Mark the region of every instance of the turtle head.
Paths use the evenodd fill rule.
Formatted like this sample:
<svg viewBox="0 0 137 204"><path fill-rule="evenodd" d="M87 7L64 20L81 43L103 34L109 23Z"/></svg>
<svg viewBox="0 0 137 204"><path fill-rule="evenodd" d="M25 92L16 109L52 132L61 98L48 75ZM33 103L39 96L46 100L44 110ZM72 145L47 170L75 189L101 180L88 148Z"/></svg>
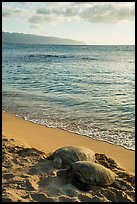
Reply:
<svg viewBox="0 0 137 204"><path fill-rule="evenodd" d="M54 160L54 167L60 169L62 165L62 159L59 157L55 157Z"/></svg>

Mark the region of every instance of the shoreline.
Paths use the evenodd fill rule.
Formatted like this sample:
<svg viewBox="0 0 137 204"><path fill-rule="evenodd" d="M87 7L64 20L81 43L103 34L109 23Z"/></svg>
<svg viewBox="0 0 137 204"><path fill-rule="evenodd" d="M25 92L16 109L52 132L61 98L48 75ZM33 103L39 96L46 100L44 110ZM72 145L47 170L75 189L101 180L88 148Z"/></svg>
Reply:
<svg viewBox="0 0 137 204"><path fill-rule="evenodd" d="M105 141L97 140L87 137L87 136L74 133L66 131L61 129L48 127L37 124L34 123L30 121L26 121L25 119L10 114L6 112L2 112L2 135L8 137L17 139L22 142L29 145L29 146L34 147L46 153L55 151L58 148L62 146L71 145L77 145L84 146L91 149L96 153L101 153L105 154L113 159L122 167L126 169L129 173L134 174L135 172L135 152L136 151L127 149L124 147L112 144Z"/></svg>
<svg viewBox="0 0 137 204"><path fill-rule="evenodd" d="M113 144L112 145L124 148L126 150L132 151L135 152L135 149L130 148L126 148L126 147L119 144L116 144L109 141L98 139L96 137L96 139L89 136L85 134L85 136L83 133L83 135L77 132L74 132L70 130L68 130L64 128L57 127L45 125L45 124L43 125L39 123L35 122L31 120L25 119L26 118L19 115L17 115L13 113L8 112L4 110L2 110L2 113L4 113L8 114L17 118L23 119L25 121L29 122L33 124L39 125L47 128L57 129L63 131L65 131L69 133L78 135L80 136L89 138L96 141L105 142L109 144Z"/></svg>

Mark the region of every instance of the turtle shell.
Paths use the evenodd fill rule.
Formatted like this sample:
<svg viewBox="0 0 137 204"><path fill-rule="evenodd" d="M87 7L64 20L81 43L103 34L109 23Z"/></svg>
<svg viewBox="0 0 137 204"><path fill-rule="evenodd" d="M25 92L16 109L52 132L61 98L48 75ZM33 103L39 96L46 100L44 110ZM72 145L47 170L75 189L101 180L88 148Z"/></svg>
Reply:
<svg viewBox="0 0 137 204"><path fill-rule="evenodd" d="M80 146L66 146L62 147L56 150L53 154L54 160L54 164L56 168L66 168L70 166L71 166L72 163L79 161L93 161L94 163L95 159L95 155L94 151L93 151L90 149Z"/></svg>
<svg viewBox="0 0 137 204"><path fill-rule="evenodd" d="M109 169L99 164L93 162L87 161L79 161L74 163L73 163L69 169L69 174L71 174L71 176L76 178L85 183L89 185L93 185L106 186L111 185L115 180L117 176L116 174Z"/></svg>

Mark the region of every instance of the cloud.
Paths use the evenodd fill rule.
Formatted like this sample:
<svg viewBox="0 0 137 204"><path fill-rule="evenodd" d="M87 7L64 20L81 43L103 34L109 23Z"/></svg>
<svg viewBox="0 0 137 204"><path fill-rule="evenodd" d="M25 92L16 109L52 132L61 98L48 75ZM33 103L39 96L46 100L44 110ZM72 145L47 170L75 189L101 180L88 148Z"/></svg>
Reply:
<svg viewBox="0 0 137 204"><path fill-rule="evenodd" d="M11 13L8 11L3 11L2 13L2 17L7 17L11 16Z"/></svg>
<svg viewBox="0 0 137 204"><path fill-rule="evenodd" d="M41 8L37 9L36 13L39 14L50 14L51 12L51 10L47 8Z"/></svg>
<svg viewBox="0 0 137 204"><path fill-rule="evenodd" d="M2 17L4 18L17 17L18 17L22 16L22 12L23 14L22 10L17 9L13 9L9 8L8 9L4 9L2 12Z"/></svg>
<svg viewBox="0 0 137 204"><path fill-rule="evenodd" d="M42 22L43 20L44 22L44 20L43 16L39 16L35 15L31 17L30 17L28 21L33 24L38 24Z"/></svg>
<svg viewBox="0 0 137 204"><path fill-rule="evenodd" d="M135 12L134 5L129 2L98 2L100 3L94 2L70 2L68 5L68 2L60 2L59 6L58 7L56 3L56 8L52 1L50 5L44 8L38 8L36 12L36 14L41 15L46 16L45 21L48 15L49 17L53 16L55 22L57 20L60 15L64 21L67 20L67 17L71 18L72 20L77 19L85 20L94 23L117 23L123 21L129 21L134 20Z"/></svg>
<svg viewBox="0 0 137 204"><path fill-rule="evenodd" d="M57 16L59 17L55 20L55 14L53 18L53 14L50 15L35 15L31 16L28 20L30 24L31 22L30 28L35 28L40 27L38 28L42 27L42 26L45 22L48 23L55 25L59 23L60 22L62 22L62 17Z"/></svg>
<svg viewBox="0 0 137 204"><path fill-rule="evenodd" d="M12 20L15 19L18 21L22 21L20 22L28 20L31 16L33 16L36 11L31 9L25 8L27 7L23 8L25 7L22 8L18 6L16 6L20 3L18 1L16 5L11 4L9 5L11 6L3 4L2 7L2 17L3 19L1 20L9 19L9 21L12 17ZM12 1L11 3L13 3Z"/></svg>
<svg viewBox="0 0 137 204"><path fill-rule="evenodd" d="M34 25L42 26L45 23L49 23L56 24L65 21L78 21L82 20L94 23L118 23L124 21L128 22L134 20L135 14L135 4L132 2L32 2L27 2L23 3L25 2L12 3L14 2L8 3L6 1L6 4L3 4L2 14L3 18L9 18L12 16L25 18L29 23L32 28L36 27ZM22 5L21 7L18 5Z"/></svg>
<svg viewBox="0 0 137 204"><path fill-rule="evenodd" d="M43 16L35 15L31 17L27 20L31 23L34 24L40 24L45 22L49 22L47 23L54 21L54 20L53 16L47 16L41 15Z"/></svg>
<svg viewBox="0 0 137 204"><path fill-rule="evenodd" d="M37 24L31 24L30 27L30 29L37 29L41 27Z"/></svg>
<svg viewBox="0 0 137 204"><path fill-rule="evenodd" d="M119 6L115 4L101 4L99 5L92 5L92 7L90 7L84 10L80 13L81 18L82 18L89 21L89 22L100 23L117 23L123 21L130 21L134 19L135 14L134 7L128 7L124 5Z"/></svg>
<svg viewBox="0 0 137 204"><path fill-rule="evenodd" d="M16 12L11 8L3 8L2 11L2 17L7 18L12 16L15 15Z"/></svg>

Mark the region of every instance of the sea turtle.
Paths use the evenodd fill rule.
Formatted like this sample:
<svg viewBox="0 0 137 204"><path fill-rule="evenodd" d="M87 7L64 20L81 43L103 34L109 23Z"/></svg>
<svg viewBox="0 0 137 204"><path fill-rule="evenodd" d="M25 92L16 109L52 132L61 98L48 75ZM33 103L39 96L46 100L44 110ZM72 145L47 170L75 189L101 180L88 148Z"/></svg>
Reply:
<svg viewBox="0 0 137 204"><path fill-rule="evenodd" d="M60 169L66 168L70 166L73 163L79 161L93 161L94 163L95 159L95 153L91 150L82 146L66 146L62 147L58 149L51 155L46 159L54 160L54 167Z"/></svg>
<svg viewBox="0 0 137 204"><path fill-rule="evenodd" d="M106 186L110 186L108 185L114 184L114 186L120 189L126 189L118 183L118 176L113 172L109 169L100 164L90 161L79 161L74 163L68 168L60 170L58 170L57 175L60 176L71 178L71 180L81 181L82 183L87 185L90 188L92 185L105 187Z"/></svg>

